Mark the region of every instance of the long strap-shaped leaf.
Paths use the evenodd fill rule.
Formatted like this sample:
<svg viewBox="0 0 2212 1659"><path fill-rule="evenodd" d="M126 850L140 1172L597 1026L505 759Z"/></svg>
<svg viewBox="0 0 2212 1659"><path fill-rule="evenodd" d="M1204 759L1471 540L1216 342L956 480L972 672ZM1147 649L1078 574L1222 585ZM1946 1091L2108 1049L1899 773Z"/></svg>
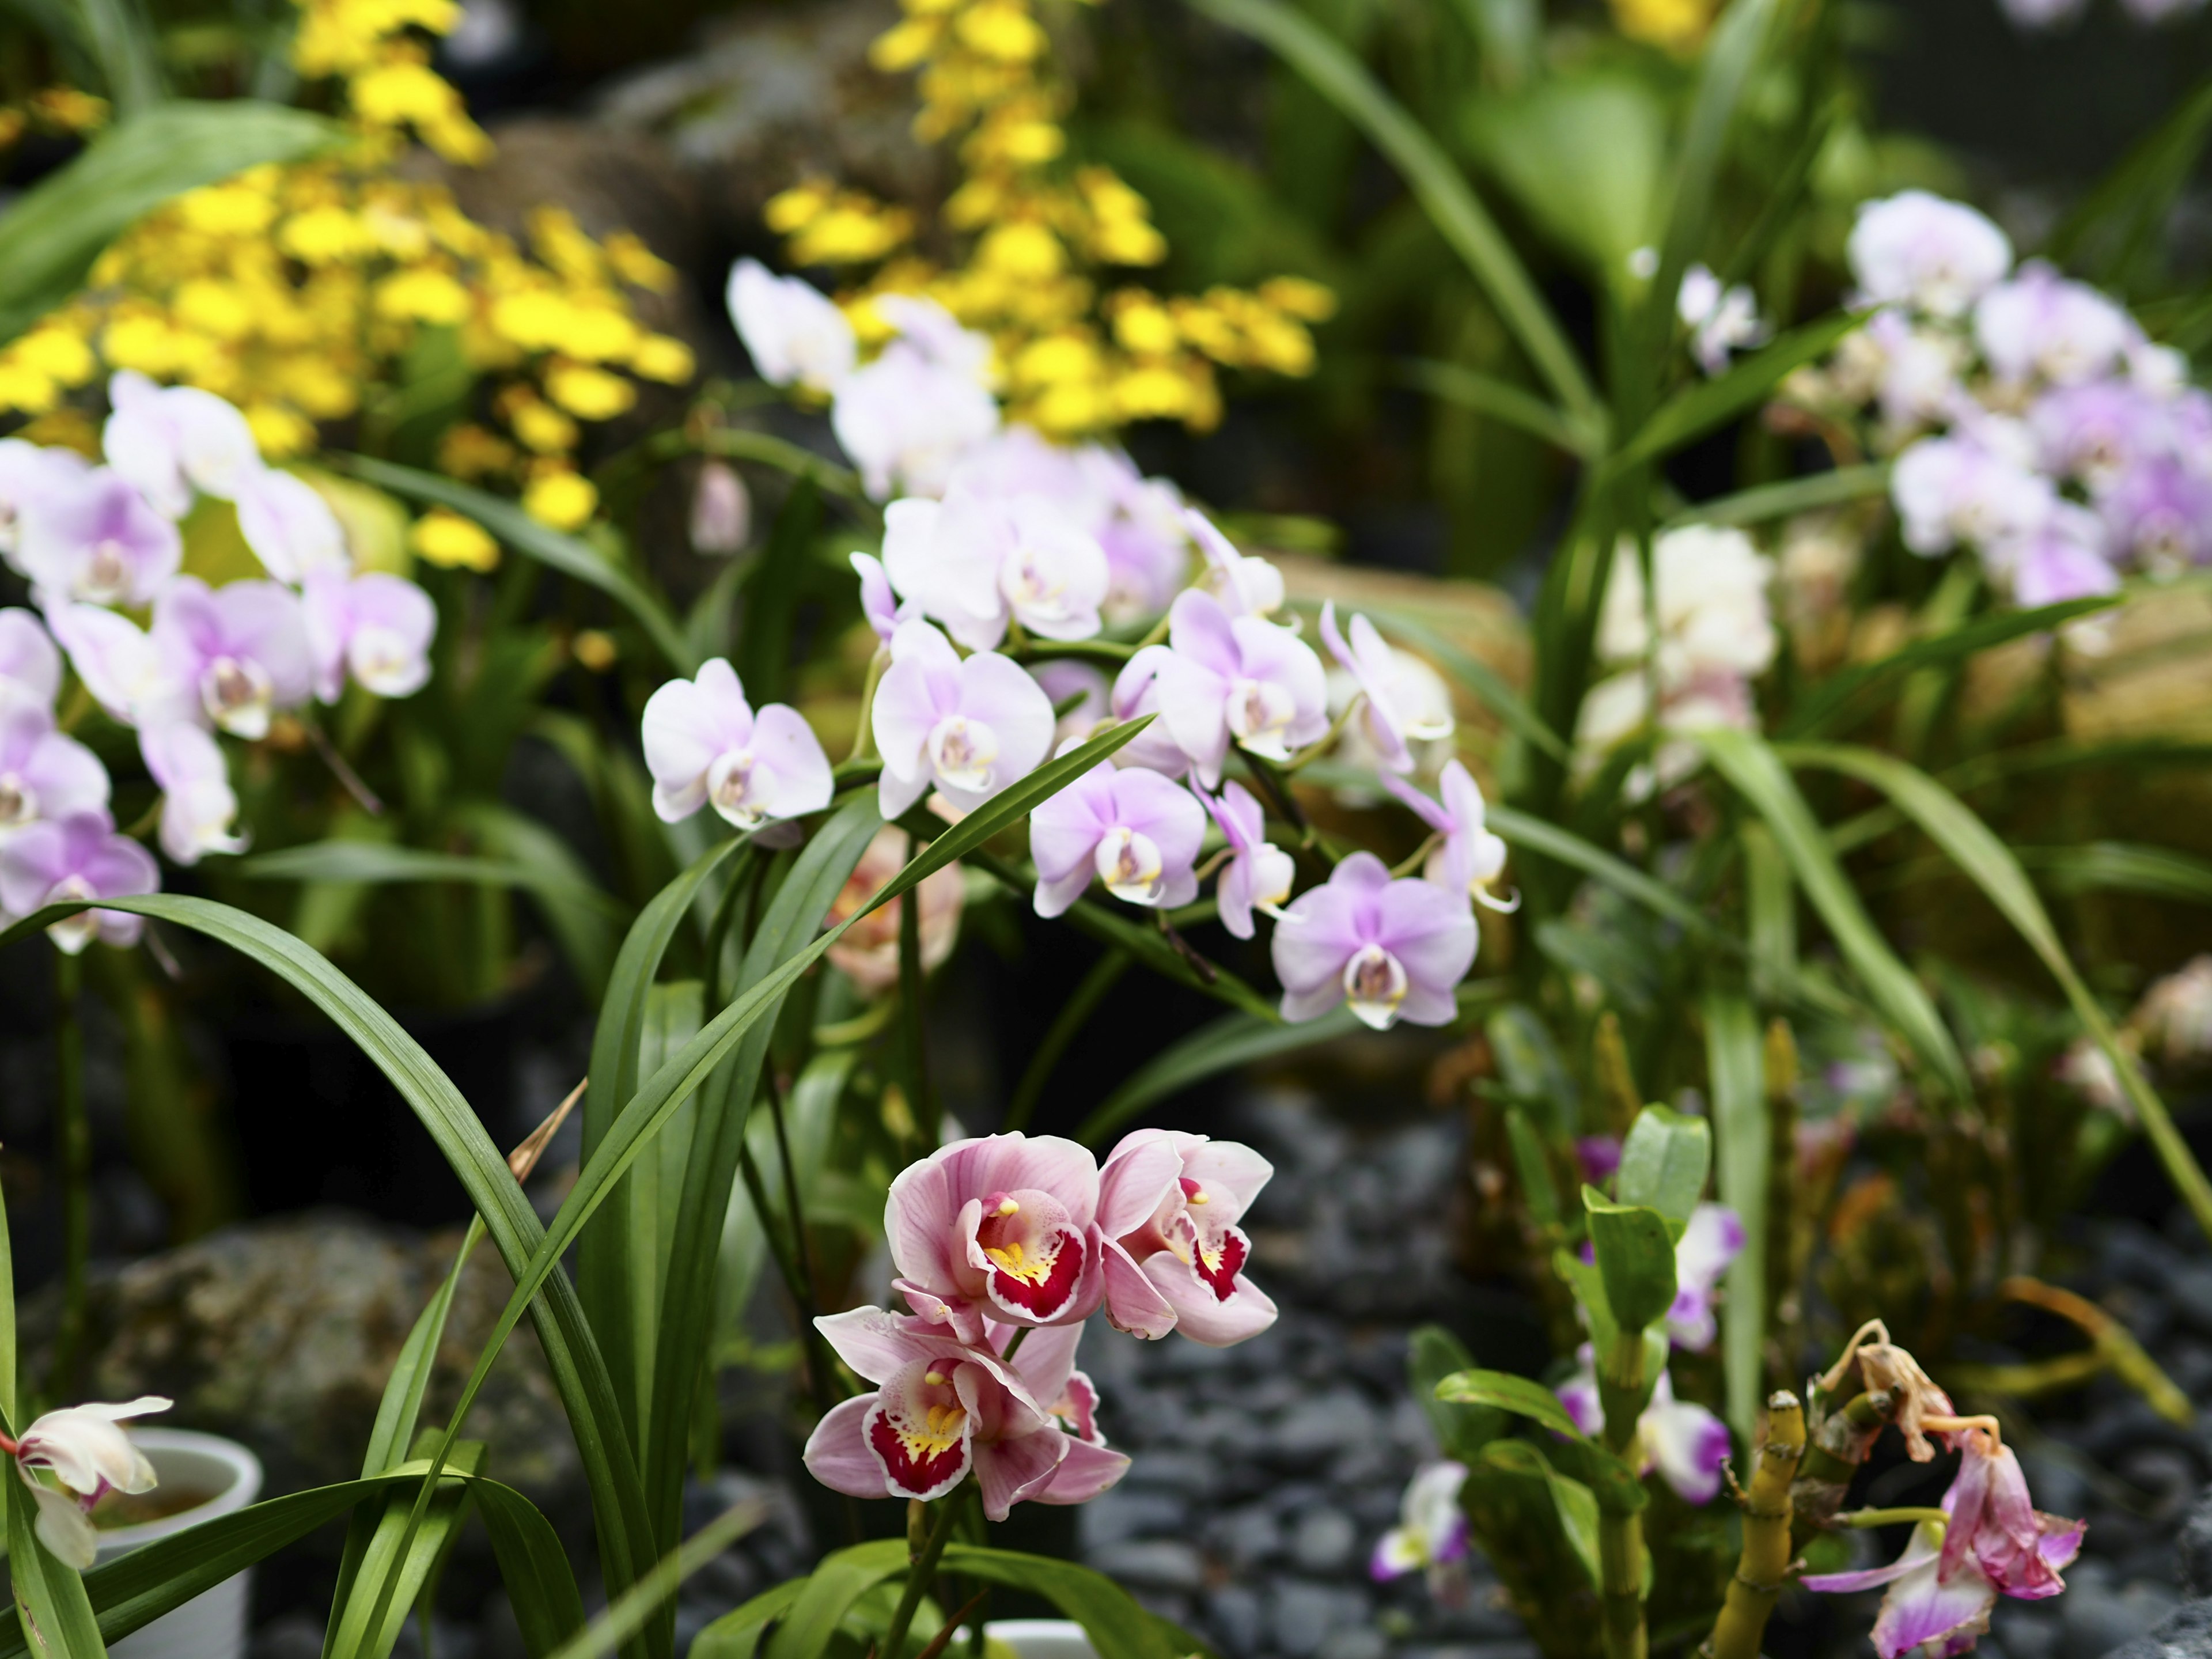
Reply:
<svg viewBox="0 0 2212 1659"><path fill-rule="evenodd" d="M309 998L386 1075L432 1136L461 1182L514 1277L531 1283L531 1296L511 1306L517 1316L542 1287L548 1294L532 1313L552 1379L567 1412L592 1496L603 1570L617 1595L653 1563L644 1496L629 1444L623 1436L611 1380L573 1287L565 1275L530 1277L545 1234L543 1225L468 1103L411 1036L318 951L268 922L224 905L183 895L108 900L101 907L142 915L201 933L250 957ZM0 931L0 947L88 907L76 902L49 907Z"/></svg>
<svg viewBox="0 0 2212 1659"><path fill-rule="evenodd" d="M57 1559L36 1536L37 1504L29 1489L9 1470L0 1477L5 1492L8 1559L18 1618L6 1632L20 1651L26 1642L50 1659L104 1659L106 1650L84 1583L76 1571ZM12 1425L0 1419L0 1432L12 1433Z"/></svg>
<svg viewBox="0 0 2212 1659"><path fill-rule="evenodd" d="M1838 770L1881 790L1947 854L2004 915L2057 980L2080 1021L2108 1059L2170 1177L2201 1226L2212 1234L2212 1188L2161 1099L2145 1078L2136 1060L2119 1042L2112 1022L2076 969L2020 862L1975 813L1927 774L1894 757L1860 747L1805 744L1784 747L1778 756L1787 763Z"/></svg>

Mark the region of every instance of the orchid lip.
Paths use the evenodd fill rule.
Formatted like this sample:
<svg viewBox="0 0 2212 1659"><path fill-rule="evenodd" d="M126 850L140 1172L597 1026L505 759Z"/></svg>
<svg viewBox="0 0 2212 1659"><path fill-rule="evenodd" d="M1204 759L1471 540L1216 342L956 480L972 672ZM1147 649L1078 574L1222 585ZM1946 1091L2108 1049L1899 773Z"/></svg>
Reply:
<svg viewBox="0 0 2212 1659"><path fill-rule="evenodd" d="M756 758L749 750L741 750L718 757L709 770L709 795L717 812L739 830L753 830L768 817L763 802L751 798Z"/></svg>
<svg viewBox="0 0 2212 1659"><path fill-rule="evenodd" d="M1282 735L1296 715L1291 697L1282 688L1263 681L1241 678L1231 683L1227 704L1227 726L1243 747L1267 755L1283 749Z"/></svg>
<svg viewBox="0 0 2212 1659"><path fill-rule="evenodd" d="M210 718L222 729L252 741L266 735L275 695L270 675L258 663L226 655L215 658L202 675L200 688L202 703Z"/></svg>
<svg viewBox="0 0 2212 1659"><path fill-rule="evenodd" d="M131 572L125 547L112 538L104 538L94 544L77 587L78 597L97 604L112 605L129 597L131 586Z"/></svg>
<svg viewBox="0 0 2212 1659"><path fill-rule="evenodd" d="M0 773L0 827L17 827L33 821L37 816L37 799L34 790L15 772Z"/></svg>
<svg viewBox="0 0 2212 1659"><path fill-rule="evenodd" d="M927 751L933 769L941 781L956 788L978 790L988 789L1000 747L996 733L984 722L957 714L945 716L932 729L927 739Z"/></svg>
<svg viewBox="0 0 2212 1659"><path fill-rule="evenodd" d="M1154 842L1143 834L1117 825L1101 838L1093 858L1101 881L1114 896L1133 903L1151 904L1158 899L1164 860Z"/></svg>
<svg viewBox="0 0 2212 1659"><path fill-rule="evenodd" d="M1409 979L1404 966L1395 955L1378 945L1368 944L1352 956L1343 969L1342 981L1347 1002L1355 1017L1376 1030L1386 1029L1394 1021L1409 988Z"/></svg>

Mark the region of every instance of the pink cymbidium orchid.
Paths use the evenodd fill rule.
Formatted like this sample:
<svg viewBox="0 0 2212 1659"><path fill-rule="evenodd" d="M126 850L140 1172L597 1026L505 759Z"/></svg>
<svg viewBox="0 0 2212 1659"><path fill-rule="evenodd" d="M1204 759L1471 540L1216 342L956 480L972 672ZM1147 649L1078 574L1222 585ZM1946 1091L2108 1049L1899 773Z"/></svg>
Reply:
<svg viewBox="0 0 2212 1659"><path fill-rule="evenodd" d="M1714 1301L1719 1283L1728 1267L1742 1250L1747 1235L1735 1211L1714 1202L1696 1204L1675 1248L1677 1294L1663 1321L1674 1346L1698 1352L1710 1348L1718 1334Z"/></svg>
<svg viewBox="0 0 2212 1659"><path fill-rule="evenodd" d="M108 814L103 810L30 823L0 843L0 913L25 917L47 905L79 900L141 896L159 890L160 873L155 860L136 842L116 833ZM78 955L95 935L112 945L135 945L143 930L143 918L132 914L94 908L49 926L48 935L65 954Z"/></svg>
<svg viewBox="0 0 2212 1659"><path fill-rule="evenodd" d="M33 823L107 810L111 781L99 758L77 739L57 730L48 705L25 690L11 690L9 683L0 681L0 840Z"/></svg>
<svg viewBox="0 0 2212 1659"><path fill-rule="evenodd" d="M1896 1659L1917 1650L1945 1659L1973 1648L2000 1595L2023 1600L2048 1599L2065 1589L2060 1571L2078 1555L2086 1523L2035 1510L2015 1455L1989 1431L1977 1425L1950 1434L1961 1454L1960 1468L1941 1504L1948 1523L1922 1521L1899 1559L1885 1566L1858 1571L1807 1577L1801 1581L1809 1589L1844 1594L1887 1585L1872 1636L1881 1659Z"/></svg>
<svg viewBox="0 0 2212 1659"><path fill-rule="evenodd" d="M1464 1567L1470 1545L1469 1526L1458 1498L1468 1472L1463 1464L1448 1459L1422 1467L1407 1485L1401 1499L1400 1524L1382 1535L1370 1558L1370 1574L1376 1582L1385 1582L1419 1570L1425 1572L1431 1594L1441 1602L1453 1606L1464 1600L1468 1586Z"/></svg>
<svg viewBox="0 0 2212 1659"><path fill-rule="evenodd" d="M1144 1128L1126 1136L1109 1156L1100 1176L1099 1229L1103 1243L1106 1312L1116 1328L1146 1338L1161 1337L1172 1329L1208 1347L1231 1346L1268 1328L1278 1316L1275 1304L1242 1273L1250 1255L1250 1240L1237 1224L1273 1171L1267 1160L1243 1145L1177 1131Z"/></svg>
<svg viewBox="0 0 2212 1659"><path fill-rule="evenodd" d="M1639 1474L1655 1470L1684 1501L1699 1505L1710 1501L1721 1490L1723 1468L1729 1456L1731 1441L1725 1424L1705 1407L1675 1399L1669 1375L1662 1371L1638 1422L1637 1438L1631 1450ZM1606 1424L1592 1345L1583 1344L1577 1352L1578 1371L1554 1391L1579 1429L1594 1438L1603 1434Z"/></svg>
<svg viewBox="0 0 2212 1659"><path fill-rule="evenodd" d="M800 817L828 805L834 790L830 765L805 717L786 704L768 704L756 712L747 702L737 674L725 658L714 658L702 665L694 680L675 679L663 685L649 699L642 716L642 740L648 769L654 780L653 810L665 822L681 822L706 805L741 831L752 831L769 820Z"/></svg>
<svg viewBox="0 0 2212 1659"><path fill-rule="evenodd" d="M944 635L927 623L916 620L901 623L891 641L891 662L878 685L871 713L872 733L884 767L878 785L880 810L886 819L896 818L933 787L941 789L956 808L968 812L1035 769L1048 752L1054 725L1050 702L1034 680L1010 659L988 651L961 659Z"/></svg>
<svg viewBox="0 0 2212 1659"><path fill-rule="evenodd" d="M1364 615L1352 617L1349 641L1337 623L1333 600L1324 601L1321 621L1321 635L1336 661L1352 678L1366 701L1358 718L1376 756L1389 772L1408 774L1415 769L1408 739L1430 739L1450 734L1449 723L1441 731L1414 721L1413 712L1401 708L1394 691L1400 673L1392 649Z"/></svg>
<svg viewBox="0 0 2212 1659"><path fill-rule="evenodd" d="M1165 909L1188 904L1197 896L1195 863L1204 839L1206 811L1185 788L1158 773L1102 763L1035 808L1030 815L1030 848L1038 875L1033 904L1039 917L1058 917L1073 905L1096 877L1113 896L1132 904Z"/></svg>
<svg viewBox="0 0 2212 1659"><path fill-rule="evenodd" d="M1060 1505L1084 1503L1118 1482L1131 1465L1127 1455L1111 1450L1097 1422L1098 1392L1093 1381L1073 1364L1085 1328L1079 1324L1032 1329L1006 1364L1014 1371L1033 1400L1042 1407L1066 1442L1060 1462L1049 1480L1024 1493L1024 1500ZM1003 1355L1019 1328L994 1322L986 1328L992 1351Z"/></svg>
<svg viewBox="0 0 2212 1659"><path fill-rule="evenodd" d="M1486 827L1486 806L1480 787L1464 765L1455 759L1447 763L1439 778L1441 804L1388 773L1378 775L1385 787L1443 839L1431 852L1423 867L1425 879L1449 891L1465 891L1473 902L1507 914L1517 908L1520 899L1499 900L1490 890L1503 873L1507 856L1506 843Z"/></svg>
<svg viewBox="0 0 2212 1659"><path fill-rule="evenodd" d="M301 604L293 591L270 580L240 580L215 590L195 576L178 576L156 600L149 636L168 684L178 693L185 716L252 741L266 737L273 713L306 702L313 690L313 665Z"/></svg>
<svg viewBox="0 0 2212 1659"><path fill-rule="evenodd" d="M303 619L313 665L316 697L328 705L337 702L348 677L380 698L407 697L428 682L430 675L428 652L438 621L434 604L421 587L400 576L374 571L351 576L343 568L323 568L307 574L302 594Z"/></svg>
<svg viewBox="0 0 2212 1659"><path fill-rule="evenodd" d="M1200 780L1209 788L1217 787L1231 743L1258 757L1280 763L1290 760L1293 750L1315 742L1328 732L1325 671L1311 648L1287 630L1249 615L1232 616L1212 594L1193 588L1178 596L1170 612L1170 654L1158 666L1158 693L1165 722L1177 745L1191 757Z"/></svg>
<svg viewBox="0 0 2212 1659"><path fill-rule="evenodd" d="M50 611L52 599L106 605L137 606L150 603L180 568L183 544L176 526L153 508L128 480L110 468L97 468L32 496L23 507L12 562L27 576Z"/></svg>
<svg viewBox="0 0 2212 1659"><path fill-rule="evenodd" d="M1255 936L1254 912L1280 919L1282 905L1289 900L1295 877L1295 864L1290 854L1267 841L1261 805L1238 782L1230 781L1218 797L1200 795L1229 844L1230 856L1217 878L1217 901L1220 921L1231 936L1248 940Z"/></svg>
<svg viewBox="0 0 2212 1659"><path fill-rule="evenodd" d="M248 838L232 832L240 804L229 783L226 760L216 738L196 725L180 721L141 732L140 747L149 772L163 791L159 836L163 851L175 862L190 866L209 854L235 854L244 851Z"/></svg>
<svg viewBox="0 0 2212 1659"><path fill-rule="evenodd" d="M108 1490L136 1494L154 1489L158 1480L153 1466L118 1425L120 1420L169 1409L171 1401L149 1395L120 1404L93 1403L48 1412L33 1421L15 1443L0 1437L0 1450L14 1454L19 1475L33 1496L39 1511L34 1530L42 1543L63 1563L81 1571L94 1565L98 1540L88 1513ZM51 1473L64 1490L58 1492L38 1480L34 1471Z"/></svg>
<svg viewBox="0 0 2212 1659"><path fill-rule="evenodd" d="M971 1346L984 1340L984 1320L1036 1327L1077 1322L1097 1309L1103 1289L1101 1249L1094 1225L1099 1217L1099 1176L1092 1154L1075 1142L1054 1137L1028 1137L1018 1133L954 1142L902 1171L891 1183L885 1214L885 1236L899 1278L893 1284L916 1313Z"/></svg>
<svg viewBox="0 0 2212 1659"><path fill-rule="evenodd" d="M1386 1030L1401 1018L1416 1024L1441 1025L1456 1018L1455 988L1473 964L1479 938L1472 909L1459 896L1424 879L1395 879L1373 854L1360 852L1338 864L1327 884L1302 894L1288 907L1272 936L1272 960L1284 988L1283 1018L1294 1022L1315 1019L1343 1001L1371 1029Z"/></svg>
<svg viewBox="0 0 2212 1659"><path fill-rule="evenodd" d="M1076 641L1097 634L1111 577L1104 550L1075 514L1044 495L988 496L963 486L957 478L942 501L906 498L886 508L883 565L895 587L961 644L976 651L996 648L1013 623L1041 638Z"/></svg>

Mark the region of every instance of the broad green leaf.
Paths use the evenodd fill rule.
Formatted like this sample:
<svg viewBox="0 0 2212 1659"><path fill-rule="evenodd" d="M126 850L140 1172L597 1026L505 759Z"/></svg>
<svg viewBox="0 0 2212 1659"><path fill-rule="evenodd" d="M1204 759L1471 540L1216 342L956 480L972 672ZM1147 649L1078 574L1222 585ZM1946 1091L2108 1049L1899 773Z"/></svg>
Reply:
<svg viewBox="0 0 2212 1659"><path fill-rule="evenodd" d="M1472 1462L1483 1445L1507 1431L1509 1414L1496 1407L1445 1401L1439 1396L1439 1386L1454 1375L1475 1370L1473 1357L1457 1339L1439 1325L1429 1324L1418 1328L1410 1337L1408 1380L1411 1395L1420 1405L1443 1455L1464 1464Z"/></svg>
<svg viewBox="0 0 2212 1659"><path fill-rule="evenodd" d="M1396 363L1395 377L1406 386L1515 427L1575 456L1588 458L1595 447L1595 439L1547 402L1514 383L1455 363L1427 359L1407 359Z"/></svg>
<svg viewBox="0 0 2212 1659"><path fill-rule="evenodd" d="M1739 992L1709 990L1703 1003L1711 1102L1717 1146L1719 1200L1735 1212L1744 1228L1745 1243L1728 1269L1727 1294L1721 1309L1723 1364L1729 1420L1746 1445L1753 1443L1763 1389L1770 1149L1761 1035L1752 1006Z"/></svg>
<svg viewBox="0 0 2212 1659"><path fill-rule="evenodd" d="M271 104L236 99L222 102L169 101L119 124L76 158L23 193L0 219L0 344L13 339L70 296L106 246L142 216L178 194L222 181L258 164L301 160L338 141L339 129L319 117Z"/></svg>
<svg viewBox="0 0 2212 1659"><path fill-rule="evenodd" d="M1524 213L1555 241L1580 258L1601 286L1612 286L1625 277L1632 253L1655 241L1668 141L1666 110L1646 77L1614 69L1555 75L1536 81L1516 96L1479 96L1465 105L1465 129L1475 153L1489 173L1504 183Z"/></svg>
<svg viewBox="0 0 2212 1659"><path fill-rule="evenodd" d="M586 998L595 1001L605 991L617 946L610 916L627 916L630 908L599 886L588 866L566 840L541 821L497 801L474 801L458 809L457 820L492 855L542 875L532 893Z"/></svg>
<svg viewBox="0 0 2212 1659"><path fill-rule="evenodd" d="M2158 846L2100 841L2079 848L2020 848L2015 853L2024 866L2042 874L2046 885L2063 894L2095 890L2128 892L2185 902L2212 905L2212 863Z"/></svg>
<svg viewBox="0 0 2212 1659"><path fill-rule="evenodd" d="M1305 15L1279 0L1190 0L1194 7L1216 21L1254 37L1275 52L1358 127L1399 172L1448 245L1462 258L1538 373L1573 417L1586 425L1602 420L1602 410L1571 344L1511 246L1448 154L1339 41Z"/></svg>
<svg viewBox="0 0 2212 1659"><path fill-rule="evenodd" d="M601 590L629 612L671 666L687 675L696 672L700 660L678 619L628 569L610 561L586 542L538 523L514 502L431 473L361 454L331 455L332 463L378 486L413 501L442 506L469 517L507 545L559 573Z"/></svg>
<svg viewBox="0 0 2212 1659"><path fill-rule="evenodd" d="M1073 1562L957 1542L946 1547L943 1570L961 1576L1042 1596L1081 1626L1101 1659L1186 1659L1206 1651L1201 1643L1169 1621L1142 1608L1126 1590L1099 1572Z"/></svg>
<svg viewBox="0 0 2212 1659"><path fill-rule="evenodd" d="M1495 1440L1482 1449L1481 1463L1510 1474L1540 1478L1548 1491L1558 1520L1576 1560L1581 1565L1593 1589L1602 1583L1599 1550L1599 1510L1590 1489L1557 1473L1538 1447L1524 1438Z"/></svg>
<svg viewBox="0 0 2212 1659"><path fill-rule="evenodd" d="M909 1557L906 1540L900 1539L867 1543L837 1551L824 1558L807 1579L769 1644L763 1659L819 1659L854 1602L873 1586L908 1570Z"/></svg>
<svg viewBox="0 0 2212 1659"><path fill-rule="evenodd" d="M1814 816L1771 749L1753 734L1717 729L1695 734L1718 770L1767 823L1807 896L1823 919L1841 952L1884 1018L1913 1050L1932 1077L1954 1100L1966 1101L1973 1094L1964 1062L1929 995L1880 934L1832 852Z"/></svg>
<svg viewBox="0 0 2212 1659"><path fill-rule="evenodd" d="M251 879L381 884L443 882L520 887L618 913L625 907L605 890L558 870L550 870L503 859L438 853L425 849L369 841L338 840L307 843L239 859L234 868Z"/></svg>
<svg viewBox="0 0 2212 1659"><path fill-rule="evenodd" d="M772 1624L784 1618L806 1586L808 1579L793 1579L755 1597L706 1626L694 1640L690 1651L691 1659L756 1659L762 1636Z"/></svg>
<svg viewBox="0 0 2212 1659"><path fill-rule="evenodd" d="M1670 529L1690 524L1740 526L1763 523L1809 511L1886 494L1889 483L1889 467L1886 463L1842 467L1752 489L1688 506L1665 520L1659 528Z"/></svg>
<svg viewBox="0 0 2212 1659"><path fill-rule="evenodd" d="M1624 1141L1614 1191L1620 1204L1647 1206L1666 1218L1676 1237L1702 1194L1711 1160L1711 1127L1705 1120L1688 1116L1655 1104L1640 1110Z"/></svg>
<svg viewBox="0 0 2212 1659"><path fill-rule="evenodd" d="M1523 1107L1510 1104L1505 1114L1510 1148L1532 1218L1545 1230L1557 1229L1561 1224L1561 1210L1553 1174L1541 1138Z"/></svg>
<svg viewBox="0 0 2212 1659"><path fill-rule="evenodd" d="M766 1518L767 1506L757 1498L737 1504L706 1525L640 1579L622 1598L610 1605L558 1650L554 1659L603 1659L640 1630L687 1580Z"/></svg>
<svg viewBox="0 0 2212 1659"><path fill-rule="evenodd" d="M77 0L75 8L81 23L82 40L98 64L118 113L128 120L154 107L167 90L158 53L159 39L155 25L138 0Z"/></svg>
<svg viewBox="0 0 2212 1659"><path fill-rule="evenodd" d="M1527 1418L1571 1441L1585 1437L1553 1391L1530 1379L1512 1374L1472 1368L1444 1377L1434 1389L1435 1398L1447 1403L1486 1407Z"/></svg>
<svg viewBox="0 0 2212 1659"><path fill-rule="evenodd" d="M1867 319L1864 313L1840 313L1796 329L1752 356L1740 360L1720 375L1690 385L1664 403L1607 463L1615 472L1643 462L1662 459L1758 405L1790 372L1825 355Z"/></svg>
<svg viewBox="0 0 2212 1659"><path fill-rule="evenodd" d="M1664 1316L1673 1304L1677 1291L1674 1241L1664 1217L1647 1206L1613 1204L1591 1188L1584 1188L1583 1197L1598 1272L1604 1285L1607 1304L1619 1328L1626 1331L1642 1330Z"/></svg>
<svg viewBox="0 0 2212 1659"><path fill-rule="evenodd" d="M1585 1262L1577 1252L1561 1248L1553 1253L1553 1271L1569 1287L1586 1318L1593 1340L1600 1353L1608 1350L1620 1329L1612 1313L1601 1272L1594 1261Z"/></svg>
<svg viewBox="0 0 2212 1659"><path fill-rule="evenodd" d="M1553 1441L1544 1447L1547 1459L1560 1474L1589 1490L1601 1515L1622 1516L1638 1514L1648 1505L1650 1495L1643 1480L1629 1465L1592 1440L1577 1438Z"/></svg>

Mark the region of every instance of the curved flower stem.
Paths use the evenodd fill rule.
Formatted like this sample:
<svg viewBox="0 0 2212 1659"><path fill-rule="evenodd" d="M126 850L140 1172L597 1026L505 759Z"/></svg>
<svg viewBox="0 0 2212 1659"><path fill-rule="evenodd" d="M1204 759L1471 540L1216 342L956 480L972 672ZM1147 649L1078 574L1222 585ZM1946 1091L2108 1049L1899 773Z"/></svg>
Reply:
<svg viewBox="0 0 2212 1659"><path fill-rule="evenodd" d="M1939 1526L1947 1525L1950 1517L1946 1511L1934 1506L1906 1507L1863 1510L1841 1514L1834 1517L1834 1524L1842 1528L1865 1528L1896 1524L1913 1524L1932 1522Z"/></svg>
<svg viewBox="0 0 2212 1659"><path fill-rule="evenodd" d="M1804 1409L1795 1393L1777 1391L1769 1398L1767 1433L1749 1491L1744 1497L1743 1545L1737 1570L1728 1588L1726 1599L1705 1651L1709 1659L1758 1659L1764 1632L1793 1559L1791 1486L1807 1442Z"/></svg>
<svg viewBox="0 0 2212 1659"><path fill-rule="evenodd" d="M78 1006L82 992L82 963L76 956L57 952L55 981L57 1001L55 1031L58 1092L55 1126L57 1156L62 1178L64 1245L63 1314L47 1389L57 1401L72 1398L86 1335L91 1158L90 1129L84 1101L84 1048Z"/></svg>
<svg viewBox="0 0 2212 1659"><path fill-rule="evenodd" d="M914 1558L906 1584L878 1654L878 1659L899 1659L911 1622L921 1600L934 1580L936 1567L955 1525L961 1506L953 1496L940 1501L921 1550Z"/></svg>
<svg viewBox="0 0 2212 1659"><path fill-rule="evenodd" d="M1355 693L1323 735L1290 759L1281 769L1285 775L1293 775L1314 761L1322 757L1337 743L1354 714L1366 705L1366 693L1362 690Z"/></svg>

